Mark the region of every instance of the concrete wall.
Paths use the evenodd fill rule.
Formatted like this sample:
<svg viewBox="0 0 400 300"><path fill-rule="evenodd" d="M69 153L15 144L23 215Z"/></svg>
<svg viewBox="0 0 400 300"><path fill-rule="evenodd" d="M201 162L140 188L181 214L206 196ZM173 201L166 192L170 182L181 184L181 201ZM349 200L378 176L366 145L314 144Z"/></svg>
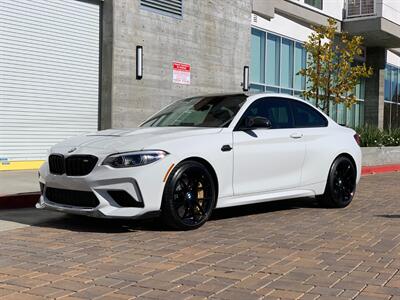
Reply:
<svg viewBox="0 0 400 300"><path fill-rule="evenodd" d="M393 164L400 164L400 147L362 147L362 165L365 166L390 165Z"/></svg>
<svg viewBox="0 0 400 300"><path fill-rule="evenodd" d="M111 91L110 95L103 91L103 95L109 95L101 99L105 107L111 103L111 127L132 127L137 125L150 115L172 101L184 97L205 93L228 92L237 92L241 90L243 66L250 64L251 1L235 0L209 0L205 1L185 0L182 19L166 16L145 10L140 8L140 0L104 0L113 2L111 12L104 9L104 19L109 20L108 14L112 13L113 38L112 43L112 64L108 64L111 71L103 68L103 72L110 72L112 78ZM172 64L173 60L191 64L191 85L172 84ZM136 80L136 63L135 50L137 45L142 45L144 54L144 74L142 80ZM107 119L106 115L101 117Z"/></svg>
<svg viewBox="0 0 400 300"><path fill-rule="evenodd" d="M386 60L386 54L387 52L385 48L375 47L370 47L365 51L367 52L366 59L366 65L373 67L373 75L366 79L365 96L365 100L364 104L365 110L364 114L365 118L365 124L377 127L382 129L384 124L384 80Z"/></svg>
<svg viewBox="0 0 400 300"><path fill-rule="evenodd" d="M381 14L381 16L394 23L399 24L400 24L400 1L396 0L376 0L377 2L377 7L381 6L381 12L377 12Z"/></svg>
<svg viewBox="0 0 400 300"><path fill-rule="evenodd" d="M387 63L395 66L400 67L400 55L397 54L391 51L387 50Z"/></svg>

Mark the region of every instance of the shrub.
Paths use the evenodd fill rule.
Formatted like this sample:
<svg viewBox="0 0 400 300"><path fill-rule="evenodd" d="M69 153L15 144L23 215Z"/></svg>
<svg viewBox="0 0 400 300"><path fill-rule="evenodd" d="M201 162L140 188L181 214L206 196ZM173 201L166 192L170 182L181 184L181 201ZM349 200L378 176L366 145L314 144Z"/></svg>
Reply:
<svg viewBox="0 0 400 300"><path fill-rule="evenodd" d="M370 126L360 127L356 128L357 133L361 136L361 147L372 147L393 146L400 146L400 128L394 129L390 131L385 130L381 130L375 127Z"/></svg>

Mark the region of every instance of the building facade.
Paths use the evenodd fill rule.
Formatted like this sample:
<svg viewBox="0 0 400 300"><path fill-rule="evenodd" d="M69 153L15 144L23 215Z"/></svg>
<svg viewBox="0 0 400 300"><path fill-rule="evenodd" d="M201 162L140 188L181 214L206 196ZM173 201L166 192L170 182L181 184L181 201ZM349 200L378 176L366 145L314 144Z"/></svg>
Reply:
<svg viewBox="0 0 400 300"><path fill-rule="evenodd" d="M311 25L326 24L328 16L336 19L340 30L365 37L365 56L358 58L374 68L374 76L358 84L355 92L359 101L350 110L340 105L330 107L332 117L340 123L353 127L369 124L383 128L400 127L400 2L396 0L212 0L204 1L178 0L1 0L0 5L0 149L0 170L34 168L40 165L51 145L71 136L100 129L136 126L163 106L177 99L205 93L241 92L244 66L250 66L251 93L262 92L275 92L299 95L305 89L306 79L296 73L305 66L306 54L302 45L312 31Z"/></svg>
<svg viewBox="0 0 400 300"><path fill-rule="evenodd" d="M275 91L297 95L305 88L305 80L295 73L305 65L305 57L302 49L302 45L312 31L311 26L325 24L328 17L334 18L338 23L339 30L364 37L364 56L356 59L374 68L374 75L370 78L361 81L354 92L359 101L353 107L347 108L343 105L332 105L330 111L331 117L339 123L352 127L362 126L367 124L381 128L400 127L399 118L400 99L399 95L400 33L400 2L395 0L303 0L269 1L255 0L253 4L252 25L251 65L252 73L251 80L254 89L262 91Z"/></svg>

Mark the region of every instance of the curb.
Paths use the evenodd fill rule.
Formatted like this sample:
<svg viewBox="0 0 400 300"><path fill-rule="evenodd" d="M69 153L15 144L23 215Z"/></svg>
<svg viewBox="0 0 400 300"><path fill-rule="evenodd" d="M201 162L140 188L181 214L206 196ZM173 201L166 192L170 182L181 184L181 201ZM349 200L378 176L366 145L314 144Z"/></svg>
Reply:
<svg viewBox="0 0 400 300"><path fill-rule="evenodd" d="M396 164L392 165L386 165L370 166L366 166L362 167L362 175L369 175L385 173L394 172L399 172L400 170L400 164Z"/></svg>
<svg viewBox="0 0 400 300"><path fill-rule="evenodd" d="M40 192L32 192L30 193L24 193L9 195L0 195L0 209L6 209L27 208L33 208L38 201L40 196ZM386 173L393 172L400 172L400 164L396 164L394 165L366 166L362 167L362 173L361 171L362 176L369 175Z"/></svg>
<svg viewBox="0 0 400 300"><path fill-rule="evenodd" d="M40 196L40 192L33 192L31 193L24 193L8 195L0 195L0 209L6 209L27 208L31 208L35 206L35 205L38 201Z"/></svg>

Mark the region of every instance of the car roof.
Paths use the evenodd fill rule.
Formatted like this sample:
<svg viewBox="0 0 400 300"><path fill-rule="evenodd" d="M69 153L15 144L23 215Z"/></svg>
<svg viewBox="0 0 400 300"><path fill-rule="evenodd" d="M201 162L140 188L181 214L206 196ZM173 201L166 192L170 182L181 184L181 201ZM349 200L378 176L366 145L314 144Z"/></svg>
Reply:
<svg viewBox="0 0 400 300"><path fill-rule="evenodd" d="M247 97L245 102L249 101L253 102L255 100L262 98L282 98L296 100L304 103L316 109L325 115L321 110L305 100L299 97L281 93L249 93L240 92L236 93L220 93L208 94L198 95L190 98L207 97L225 97L242 96Z"/></svg>
<svg viewBox="0 0 400 300"><path fill-rule="evenodd" d="M273 98L271 97L277 98L275 97L283 98L287 98L301 101L307 103L309 103L308 102L298 97L286 94L278 93L255 93L234 92L230 93L216 93L204 94L196 95L190 98L205 97L219 97L240 96L245 96L245 97L254 99L261 98Z"/></svg>
<svg viewBox="0 0 400 300"><path fill-rule="evenodd" d="M217 93L203 94L195 95L189 98L209 97L221 97L238 96L243 96L248 97L250 96L244 93L236 92L238 93Z"/></svg>
<svg viewBox="0 0 400 300"><path fill-rule="evenodd" d="M261 98L277 98L275 97L297 100L308 103L308 102L303 99L299 98L301 97L293 96L288 94L278 93L251 93L247 94L248 98L256 99Z"/></svg>

